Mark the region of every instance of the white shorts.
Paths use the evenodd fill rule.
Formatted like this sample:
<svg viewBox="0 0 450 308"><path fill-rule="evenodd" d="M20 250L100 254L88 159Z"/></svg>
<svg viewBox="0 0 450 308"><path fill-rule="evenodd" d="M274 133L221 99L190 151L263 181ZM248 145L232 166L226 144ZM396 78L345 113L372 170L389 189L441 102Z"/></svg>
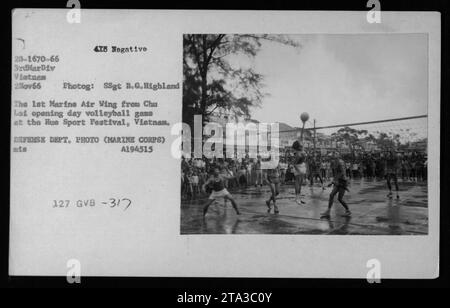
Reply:
<svg viewBox="0 0 450 308"><path fill-rule="evenodd" d="M214 191L210 194L209 198L210 200L219 198L230 197L231 199L231 194L228 192L226 188L222 189L224 190L218 191Z"/></svg>
<svg viewBox="0 0 450 308"><path fill-rule="evenodd" d="M306 173L306 165L307 164L304 163L296 165L299 170L298 172L296 168L294 168L294 175L296 176L301 175L305 175Z"/></svg>

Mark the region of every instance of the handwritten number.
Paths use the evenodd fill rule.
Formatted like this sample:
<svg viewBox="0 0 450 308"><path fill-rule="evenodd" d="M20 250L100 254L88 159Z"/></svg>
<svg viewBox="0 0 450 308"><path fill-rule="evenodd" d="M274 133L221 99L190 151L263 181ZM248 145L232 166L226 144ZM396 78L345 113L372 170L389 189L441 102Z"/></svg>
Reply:
<svg viewBox="0 0 450 308"><path fill-rule="evenodd" d="M126 198L121 199L128 202L128 203L124 209L124 211L128 209L128 208L131 204L131 200Z"/></svg>

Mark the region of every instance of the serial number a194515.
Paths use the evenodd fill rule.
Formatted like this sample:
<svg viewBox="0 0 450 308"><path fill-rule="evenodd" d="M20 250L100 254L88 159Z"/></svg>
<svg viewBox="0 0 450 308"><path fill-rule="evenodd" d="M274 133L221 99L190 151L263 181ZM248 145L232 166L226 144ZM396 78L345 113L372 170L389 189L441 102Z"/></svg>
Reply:
<svg viewBox="0 0 450 308"><path fill-rule="evenodd" d="M100 205L105 206L111 208L120 208L126 210L131 206L132 202L129 198L110 198L98 202L94 199L81 199L76 201L59 199L60 200L53 200L52 204L53 208L67 208L71 207L82 208L95 207Z"/></svg>

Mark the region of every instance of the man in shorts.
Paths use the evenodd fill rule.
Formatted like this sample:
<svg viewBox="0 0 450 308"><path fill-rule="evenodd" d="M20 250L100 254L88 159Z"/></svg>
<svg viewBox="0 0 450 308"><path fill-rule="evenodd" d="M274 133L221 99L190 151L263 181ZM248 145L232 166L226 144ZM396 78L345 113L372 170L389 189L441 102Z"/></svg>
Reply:
<svg viewBox="0 0 450 308"><path fill-rule="evenodd" d="M276 214L280 213L276 204L276 198L279 194L280 176L280 167L279 165L273 169L271 169L267 170L267 176L265 180L270 189L271 193L271 194L270 198L266 201L266 204L268 208L268 213L270 213L271 209L271 201L273 201L274 209L274 213Z"/></svg>
<svg viewBox="0 0 450 308"><path fill-rule="evenodd" d="M259 185L261 188L263 185L263 171L261 166L262 166L261 158L258 154L255 164L256 176L255 188L256 187Z"/></svg>
<svg viewBox="0 0 450 308"><path fill-rule="evenodd" d="M283 158L281 159L280 160L279 166L280 176L280 180L281 184L285 184L286 173L288 165L287 164Z"/></svg>
<svg viewBox="0 0 450 308"><path fill-rule="evenodd" d="M346 203L343 199L344 193L348 190L347 187L346 169L344 161L340 157L340 153L335 153L334 158L335 158L334 165L335 166L333 182L332 185L334 185L332 192L330 194L329 199L328 208L325 212L321 213L321 217L330 217L331 210L334 200L336 194L338 194L338 200L345 209L345 212L343 216L347 217L351 217L351 211Z"/></svg>
<svg viewBox="0 0 450 308"><path fill-rule="evenodd" d="M385 163L386 163L386 172L385 170L387 185L389 192L387 196L388 198L392 198L392 191L391 180L392 180L395 186L396 190L396 196L398 200L399 198L399 193L398 195L399 189L397 175L401 170L401 166L399 158L398 158L394 152L395 151L390 151L387 155Z"/></svg>
<svg viewBox="0 0 450 308"><path fill-rule="evenodd" d="M292 163L294 176L294 185L295 189L296 201L299 205L306 203L301 200L301 188L303 184L303 181L306 176L307 171L306 168L306 154L303 149L303 148L298 141L295 141L292 146L295 153Z"/></svg>
<svg viewBox="0 0 450 308"><path fill-rule="evenodd" d="M208 199L208 200L203 209L203 216L205 216L207 212L209 207L216 199L223 198L230 201L237 214L240 215L240 213L237 204L231 195L225 187L225 181L233 177L231 177L221 174L219 169L215 167L213 174L206 182L203 186L203 191L206 191L206 187L211 187L212 191Z"/></svg>
<svg viewBox="0 0 450 308"><path fill-rule="evenodd" d="M321 165L320 160L315 156L317 155L314 155L310 157L309 164L309 169L310 175L309 173L310 181L310 186L312 187L314 184L314 179L316 179L318 178L321 184L323 190L325 190L322 174L321 176L321 169L320 171Z"/></svg>

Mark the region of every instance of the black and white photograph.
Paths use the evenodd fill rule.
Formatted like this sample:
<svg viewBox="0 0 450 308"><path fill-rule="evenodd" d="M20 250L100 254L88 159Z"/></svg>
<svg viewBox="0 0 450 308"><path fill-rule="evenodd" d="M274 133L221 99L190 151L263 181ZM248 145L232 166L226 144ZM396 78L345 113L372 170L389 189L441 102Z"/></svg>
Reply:
<svg viewBox="0 0 450 308"><path fill-rule="evenodd" d="M226 9L133 9L125 4L104 8L76 0L60 8L16 6L9 12L11 55L8 71L9 139L9 205L5 214L7 243L5 268L10 286L53 283L69 287L103 285L109 280L122 287L133 283L184 287L170 296L171 303L193 303L206 306L215 303L276 303L281 297L272 287L293 287L303 281L310 286L337 285L360 283L368 286L387 285L395 279L422 280L437 285L446 271L443 263L447 220L443 188L446 175L442 126L446 124L443 91L447 91L441 57L445 54L441 41L445 35L439 11L400 11L395 7L363 3L355 11L343 5L342 10ZM202 293L189 290L196 280L215 290ZM250 278L251 293L241 289Z"/></svg>
<svg viewBox="0 0 450 308"><path fill-rule="evenodd" d="M184 34L183 39L183 121L193 128L214 127L202 135L202 140L191 138L191 153L185 151L181 166L181 234L299 234L322 235L428 235L427 147L428 65L428 36L420 34L313 34L309 35L249 34ZM261 123L277 125L277 143L259 147L260 136L268 132L259 130ZM277 152L277 161L270 166L264 166L264 162L273 161L272 151ZM208 151L208 143L212 143L213 151ZM235 125L236 129L230 130L226 125ZM194 153L195 146L204 151ZM239 133L244 142L238 143Z"/></svg>

